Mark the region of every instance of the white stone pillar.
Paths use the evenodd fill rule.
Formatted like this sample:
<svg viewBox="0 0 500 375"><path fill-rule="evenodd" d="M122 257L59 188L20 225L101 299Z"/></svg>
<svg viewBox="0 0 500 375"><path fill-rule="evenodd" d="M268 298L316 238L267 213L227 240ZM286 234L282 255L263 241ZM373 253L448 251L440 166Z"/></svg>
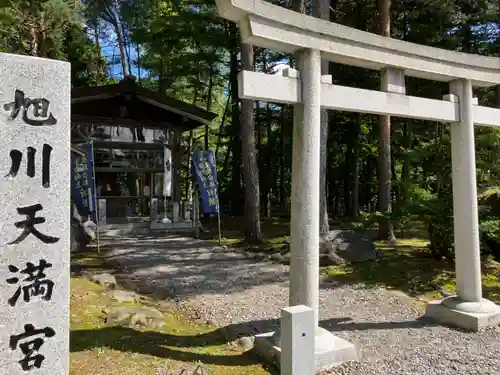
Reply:
<svg viewBox="0 0 500 375"><path fill-rule="evenodd" d="M291 247L290 278L290 305L306 305L314 310L316 326L318 321L319 273L319 233L320 151L321 73L321 56L318 50L305 50L300 52L297 63L300 71L302 94L302 103L294 106L293 139L292 177L291 190L291 227L290 231Z"/></svg>
<svg viewBox="0 0 500 375"><path fill-rule="evenodd" d="M312 309L311 326L315 327L314 332L314 365L318 372L351 360L357 360L357 351L354 345L334 335L330 332L318 326L319 284L319 264L320 174L321 102L321 56L319 51L311 50L303 50L298 55L298 67L300 71L301 89L301 103L294 106L291 213L291 226L290 231L291 249L289 302L290 306L304 305ZM291 349L299 351L294 342L290 343L293 332L283 332L283 341L281 330L273 332L256 335L255 340L256 352L272 361L290 360L285 353L283 359L280 347L289 354ZM290 370L290 363L284 363L284 371ZM308 369L310 364L303 363ZM295 368L302 371L305 367ZM322 80L328 81L327 77Z"/></svg>
<svg viewBox="0 0 500 375"><path fill-rule="evenodd" d="M470 80L457 80L450 83L450 93L458 98L459 104L460 122L451 125L452 168L453 190L453 206L455 250L456 284L457 294L462 300L472 302L480 302L482 298L480 259L478 215L474 132L474 124L473 111L474 113L472 86Z"/></svg>
<svg viewBox="0 0 500 375"><path fill-rule="evenodd" d="M400 94L405 95L406 93L405 79L404 70L400 69L392 68L386 68L381 70L381 91Z"/></svg>
<svg viewBox="0 0 500 375"><path fill-rule="evenodd" d="M457 295L445 298L441 301L432 301L428 303L426 314L441 322L476 331L485 327L498 325L500 321L500 308L492 302L482 298L482 282L480 260L476 173L474 133L474 103L471 80L460 79L450 83L450 94L444 98L458 104L460 121L451 125L452 169L453 191L453 204L455 255L456 283Z"/></svg>
<svg viewBox="0 0 500 375"><path fill-rule="evenodd" d="M315 342L315 332L316 328L314 324L314 312L311 308L301 305L294 306L282 309L281 318L282 345L281 346L281 369L280 373L283 375L312 375L316 373Z"/></svg>

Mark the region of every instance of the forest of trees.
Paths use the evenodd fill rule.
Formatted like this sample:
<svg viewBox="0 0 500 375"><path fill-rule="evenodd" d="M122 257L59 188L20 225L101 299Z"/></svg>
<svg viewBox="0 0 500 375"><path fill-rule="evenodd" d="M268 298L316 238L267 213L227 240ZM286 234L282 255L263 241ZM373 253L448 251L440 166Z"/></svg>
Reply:
<svg viewBox="0 0 500 375"><path fill-rule="evenodd" d="M74 87L105 84L135 74L138 84L197 105L218 114L218 118L209 126L183 134L183 142L193 148L210 148L215 150L219 176L221 203L233 216L245 216L245 233L247 242L254 244L261 241L260 217L289 212L290 194L293 110L291 106L238 99L237 74L242 69L271 73L283 65L294 66L294 57L240 43L237 26L218 17L214 0L0 0L0 51L66 60L72 62L72 83ZM321 207L321 232L328 232L329 218L347 218L366 223L378 223L379 239L394 240L396 232L410 223L420 223L429 236L431 254L436 257L452 256L453 230L449 124L324 110L322 114ZM493 56L500 56L499 3L489 0L392 0L347 0L275 1L281 6L362 30L401 40L470 53ZM497 187L500 174L500 129L476 127L477 173L483 251L495 253L500 242L500 211ZM335 84L371 89L380 89L380 72L324 62L322 74L331 74ZM439 99L448 92L448 84L407 78L407 94ZM482 105L496 106L500 101L500 90L482 89L474 91ZM102 50L111 46L116 53L105 55ZM111 74L115 68L121 73Z"/></svg>

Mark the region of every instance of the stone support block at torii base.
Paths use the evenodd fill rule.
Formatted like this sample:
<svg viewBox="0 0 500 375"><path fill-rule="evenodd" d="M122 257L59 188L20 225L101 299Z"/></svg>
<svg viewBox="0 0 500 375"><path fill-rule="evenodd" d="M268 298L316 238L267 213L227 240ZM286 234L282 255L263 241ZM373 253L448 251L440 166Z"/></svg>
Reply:
<svg viewBox="0 0 500 375"><path fill-rule="evenodd" d="M324 371L340 365L346 362L358 360L357 350L355 346L347 341L336 336L330 332L322 328L317 327L315 334L315 355L316 371ZM280 333L277 331L256 335L254 346L257 354L279 367L281 362Z"/></svg>
<svg viewBox="0 0 500 375"><path fill-rule="evenodd" d="M436 320L439 322L477 332L484 328L496 326L500 324L500 307L489 300L483 299L480 303L462 301L457 296L452 296L441 300L432 301L427 304L426 315L427 316Z"/></svg>

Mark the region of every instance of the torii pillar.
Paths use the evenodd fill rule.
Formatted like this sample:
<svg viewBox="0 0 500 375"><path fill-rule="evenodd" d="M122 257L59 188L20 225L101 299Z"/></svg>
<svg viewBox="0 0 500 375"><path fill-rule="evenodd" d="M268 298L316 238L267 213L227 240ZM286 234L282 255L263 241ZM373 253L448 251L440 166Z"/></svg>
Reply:
<svg viewBox="0 0 500 375"><path fill-rule="evenodd" d="M474 115L477 102L473 97L473 93L471 80L465 79L458 79L450 82L450 95L446 95L443 99L458 103L460 121L451 124L452 171L455 263L456 277L456 289L457 295L448 297L440 301L428 302L426 315L444 323L475 331L500 324L500 309L498 305L482 297L482 279L480 259L480 248L478 214L476 172L474 128Z"/></svg>
<svg viewBox="0 0 500 375"><path fill-rule="evenodd" d="M348 361L357 360L357 351L354 345L334 335L330 332L318 326L319 291L319 247L320 243L319 230L320 208L319 202L320 186L321 90L322 77L321 72L321 54L319 50L305 49L297 53L297 63L300 73L294 78L301 79L301 101L294 106L293 133L293 142L290 240L291 244L289 306L305 305L313 309L316 329L314 342L316 370L324 370ZM258 352L272 360L280 360L281 335L279 331L257 335L255 344Z"/></svg>

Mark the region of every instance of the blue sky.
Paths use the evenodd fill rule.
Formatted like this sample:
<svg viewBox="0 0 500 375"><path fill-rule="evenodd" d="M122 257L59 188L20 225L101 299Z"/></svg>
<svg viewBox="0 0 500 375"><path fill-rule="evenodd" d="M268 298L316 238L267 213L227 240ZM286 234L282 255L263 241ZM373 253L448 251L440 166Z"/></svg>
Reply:
<svg viewBox="0 0 500 375"><path fill-rule="evenodd" d="M112 78L118 79L122 79L122 70L121 65L120 54L118 46L115 40L110 41L102 41L101 47L103 56L107 58L108 62L109 72ZM134 48L131 48L130 55L132 63L132 74L138 77L138 69L137 64L134 64L134 62L137 58L137 53L134 45ZM147 76L147 72L141 69L141 77Z"/></svg>

